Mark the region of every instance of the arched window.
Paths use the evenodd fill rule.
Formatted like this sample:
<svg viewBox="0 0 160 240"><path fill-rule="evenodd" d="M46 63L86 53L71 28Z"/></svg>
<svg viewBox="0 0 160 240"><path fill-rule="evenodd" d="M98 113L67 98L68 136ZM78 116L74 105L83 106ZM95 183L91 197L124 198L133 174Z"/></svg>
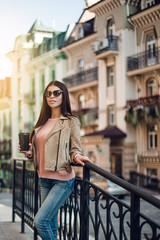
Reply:
<svg viewBox="0 0 160 240"><path fill-rule="evenodd" d="M86 99L84 95L80 95L78 100L79 110L81 108L85 108L86 106Z"/></svg>
<svg viewBox="0 0 160 240"><path fill-rule="evenodd" d="M155 54L156 56L155 51L155 39L154 34L149 34L147 37L146 43L147 57L147 63L148 65L152 65L155 64Z"/></svg>
<svg viewBox="0 0 160 240"><path fill-rule="evenodd" d="M151 96L157 94L158 92L158 84L156 80L155 79L151 79L147 81L146 86L147 91L147 95Z"/></svg>
<svg viewBox="0 0 160 240"><path fill-rule="evenodd" d="M113 18L109 20L107 26L107 36L110 37L114 35L115 35L115 23Z"/></svg>

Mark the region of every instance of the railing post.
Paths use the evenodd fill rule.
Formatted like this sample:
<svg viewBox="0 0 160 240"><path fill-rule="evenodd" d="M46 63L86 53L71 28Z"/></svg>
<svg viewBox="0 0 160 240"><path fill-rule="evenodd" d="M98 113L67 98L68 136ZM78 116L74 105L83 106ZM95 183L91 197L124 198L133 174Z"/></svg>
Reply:
<svg viewBox="0 0 160 240"><path fill-rule="evenodd" d="M90 179L90 169L85 166L83 168L83 180L81 196L81 204L80 225L80 240L89 240L89 185L85 180L89 181Z"/></svg>
<svg viewBox="0 0 160 240"><path fill-rule="evenodd" d="M38 176L37 171L35 168L34 179L35 177L34 182L34 216L35 216L38 210ZM38 239L37 235L37 231L35 227L34 228L34 240L37 240Z"/></svg>
<svg viewBox="0 0 160 240"><path fill-rule="evenodd" d="M22 192L21 190L22 194L22 211L21 226L21 233L24 233L25 226L24 219L24 212L25 198L25 172L26 168L25 170L26 166L26 162L24 161L23 160L22 167Z"/></svg>
<svg viewBox="0 0 160 240"><path fill-rule="evenodd" d="M140 209L140 197L137 195L133 193L131 193L131 235L130 239L133 240L137 240L141 239L140 236L139 225L140 227L140 219L139 215Z"/></svg>
<svg viewBox="0 0 160 240"><path fill-rule="evenodd" d="M16 164L16 160L13 160L13 173L12 188L13 193L12 196L12 222L15 222L15 176Z"/></svg>

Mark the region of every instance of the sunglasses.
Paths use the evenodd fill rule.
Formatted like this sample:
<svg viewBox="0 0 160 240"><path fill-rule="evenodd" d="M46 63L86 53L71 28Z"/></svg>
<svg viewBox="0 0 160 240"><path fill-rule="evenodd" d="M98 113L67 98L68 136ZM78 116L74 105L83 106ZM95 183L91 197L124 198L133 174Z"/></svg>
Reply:
<svg viewBox="0 0 160 240"><path fill-rule="evenodd" d="M45 91L45 96L47 97L51 97L53 93L54 98L55 97L59 97L60 95L63 91L61 90L57 90L53 91Z"/></svg>

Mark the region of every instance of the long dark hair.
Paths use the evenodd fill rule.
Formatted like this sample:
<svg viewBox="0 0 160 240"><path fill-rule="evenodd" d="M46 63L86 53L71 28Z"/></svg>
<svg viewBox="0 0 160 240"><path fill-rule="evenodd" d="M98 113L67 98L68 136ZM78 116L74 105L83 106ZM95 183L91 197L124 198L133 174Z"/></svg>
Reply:
<svg viewBox="0 0 160 240"><path fill-rule="evenodd" d="M74 118L74 115L72 114L70 102L68 90L66 86L62 82L58 81L51 81L46 87L43 93L43 100L40 114L38 120L30 134L30 139L32 139L34 129L38 127L43 126L51 116L51 108L48 106L46 98L45 93L49 87L53 85L58 87L59 88L63 91L62 94L61 114L66 117L71 118L73 116Z"/></svg>

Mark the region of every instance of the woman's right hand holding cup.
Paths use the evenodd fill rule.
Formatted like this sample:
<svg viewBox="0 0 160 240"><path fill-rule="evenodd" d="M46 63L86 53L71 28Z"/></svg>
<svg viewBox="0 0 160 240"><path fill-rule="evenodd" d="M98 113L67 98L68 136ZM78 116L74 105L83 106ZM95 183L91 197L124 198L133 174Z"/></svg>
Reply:
<svg viewBox="0 0 160 240"><path fill-rule="evenodd" d="M29 143L29 147L28 151L22 151L22 153L24 153L28 158L32 158L33 154L32 153L32 145L33 144ZM21 154L21 148L19 143L18 145L18 149Z"/></svg>

